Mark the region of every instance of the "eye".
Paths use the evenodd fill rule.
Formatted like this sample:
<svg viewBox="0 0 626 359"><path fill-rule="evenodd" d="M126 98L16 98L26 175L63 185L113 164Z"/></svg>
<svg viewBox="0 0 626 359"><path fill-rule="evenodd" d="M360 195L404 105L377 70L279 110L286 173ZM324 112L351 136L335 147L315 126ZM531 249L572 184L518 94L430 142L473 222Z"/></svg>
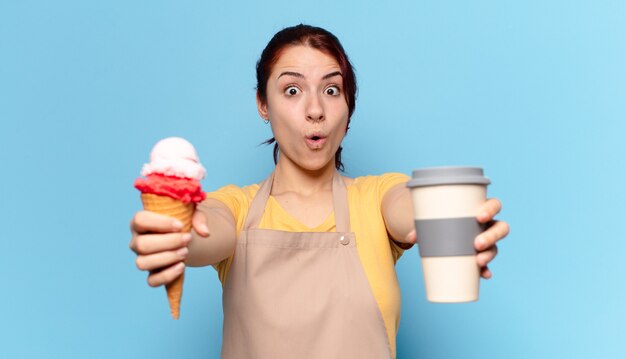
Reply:
<svg viewBox="0 0 626 359"><path fill-rule="evenodd" d="M338 96L340 93L340 91L338 87L336 86L330 86L324 90L327 95L334 96Z"/></svg>
<svg viewBox="0 0 626 359"><path fill-rule="evenodd" d="M285 89L284 94L288 95L289 96L294 96L300 93L302 91L295 86L290 86Z"/></svg>

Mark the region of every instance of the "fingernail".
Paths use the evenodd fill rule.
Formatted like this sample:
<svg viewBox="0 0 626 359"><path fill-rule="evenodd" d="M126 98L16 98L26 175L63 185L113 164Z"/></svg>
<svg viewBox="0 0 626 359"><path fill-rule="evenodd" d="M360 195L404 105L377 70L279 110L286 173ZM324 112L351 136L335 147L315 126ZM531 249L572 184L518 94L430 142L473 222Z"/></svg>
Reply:
<svg viewBox="0 0 626 359"><path fill-rule="evenodd" d="M207 225L205 224L201 224L200 227L201 231L207 234L209 233L209 229Z"/></svg>
<svg viewBox="0 0 626 359"><path fill-rule="evenodd" d="M183 272L185 267L185 266L184 262L181 262L177 265L176 270L178 272Z"/></svg>
<svg viewBox="0 0 626 359"><path fill-rule="evenodd" d="M192 237L190 233L184 233L181 238L183 243L186 244L188 244L191 240Z"/></svg>
<svg viewBox="0 0 626 359"><path fill-rule="evenodd" d="M480 216L482 220L483 219L484 220L489 218L489 213L487 212L482 212Z"/></svg>
<svg viewBox="0 0 626 359"><path fill-rule="evenodd" d="M172 225L174 229L178 229L179 230L183 228L183 223L177 220L174 220L172 223Z"/></svg>
<svg viewBox="0 0 626 359"><path fill-rule="evenodd" d="M182 258L184 258L188 253L188 248L186 247L182 247L184 248L179 249L177 252L178 255Z"/></svg>

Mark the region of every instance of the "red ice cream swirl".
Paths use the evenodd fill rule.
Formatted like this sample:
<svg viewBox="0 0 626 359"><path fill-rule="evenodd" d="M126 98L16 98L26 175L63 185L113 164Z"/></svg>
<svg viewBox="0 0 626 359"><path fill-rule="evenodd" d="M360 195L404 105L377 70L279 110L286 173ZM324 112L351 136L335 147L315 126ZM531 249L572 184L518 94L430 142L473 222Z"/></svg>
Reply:
<svg viewBox="0 0 626 359"><path fill-rule="evenodd" d="M137 178L133 186L143 193L148 193L163 196L167 196L181 201L185 203L193 202L196 203L200 202L206 198L206 194L202 191L200 183L198 180L189 178L183 178L158 174L151 174L144 178Z"/></svg>

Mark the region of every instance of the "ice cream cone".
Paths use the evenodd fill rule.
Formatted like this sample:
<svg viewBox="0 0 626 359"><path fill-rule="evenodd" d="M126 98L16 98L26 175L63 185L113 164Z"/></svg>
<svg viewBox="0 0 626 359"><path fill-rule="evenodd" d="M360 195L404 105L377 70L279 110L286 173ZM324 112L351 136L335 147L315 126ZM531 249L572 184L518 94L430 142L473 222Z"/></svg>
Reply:
<svg viewBox="0 0 626 359"><path fill-rule="evenodd" d="M186 204L176 199L170 197L157 195L148 193L142 193L141 197L144 209L150 211L174 217L183 223L183 232L190 232L192 225L192 218L196 204L192 202ZM171 312L173 318L178 320L180 311L180 303L182 295L182 288L184 280L184 272L180 276L170 283L166 285L166 289Z"/></svg>

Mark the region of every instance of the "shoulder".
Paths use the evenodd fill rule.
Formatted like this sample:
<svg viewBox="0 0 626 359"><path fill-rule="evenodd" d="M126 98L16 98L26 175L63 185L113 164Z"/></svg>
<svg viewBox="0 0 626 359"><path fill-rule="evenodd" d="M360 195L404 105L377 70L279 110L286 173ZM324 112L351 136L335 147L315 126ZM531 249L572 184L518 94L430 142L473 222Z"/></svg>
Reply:
<svg viewBox="0 0 626 359"><path fill-rule="evenodd" d="M395 173L386 173L378 175L368 175L354 178L351 184L348 184L348 191L350 195L354 200L381 203L385 195L393 188L397 186L404 186L410 177L405 174L393 172Z"/></svg>
<svg viewBox="0 0 626 359"><path fill-rule="evenodd" d="M218 199L218 200L225 197L237 198L254 197L259 188L259 184L254 184L246 186L241 187L233 184L229 184L218 189L214 191L206 193L207 197Z"/></svg>
<svg viewBox="0 0 626 359"><path fill-rule="evenodd" d="M244 186L238 186L233 184L229 184L220 188L215 191L206 193L207 195L218 194L223 194L236 196L240 195L244 195L244 196L256 193L259 188L259 184L255 184Z"/></svg>
<svg viewBox="0 0 626 359"><path fill-rule="evenodd" d="M209 192L206 193L206 199L212 199L220 201L226 205L236 217L241 212L247 210L252 200L258 191L260 185L256 184L241 187L236 185L231 184L222 187L215 191Z"/></svg>
<svg viewBox="0 0 626 359"><path fill-rule="evenodd" d="M375 191L384 193L393 187L400 184L405 184L410 178L406 174L393 172L376 175L368 175L354 178L352 184L355 189L359 191Z"/></svg>

